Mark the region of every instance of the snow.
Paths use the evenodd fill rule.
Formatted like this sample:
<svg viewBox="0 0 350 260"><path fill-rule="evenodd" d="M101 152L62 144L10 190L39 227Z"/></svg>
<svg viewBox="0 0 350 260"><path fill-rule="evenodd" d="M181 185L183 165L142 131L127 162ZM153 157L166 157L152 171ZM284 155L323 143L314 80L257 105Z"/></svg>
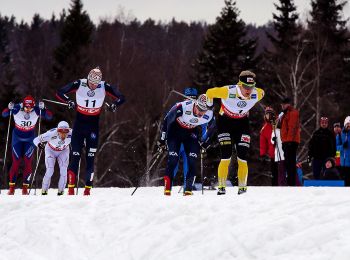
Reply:
<svg viewBox="0 0 350 260"><path fill-rule="evenodd" d="M204 196L197 190L193 196L185 197L178 193L178 187L174 187L172 197L162 196L162 187L138 188L134 196L130 196L133 189L109 188L94 188L91 197L78 196L56 196L57 190L50 190L48 196L22 196L19 189L14 196L7 196L3 190L0 196L0 260L31 259L85 259L205 259L313 259L317 260L330 259L350 259L350 190L346 188L306 187L248 187L248 193L237 196L237 187L228 188L226 196L217 196L215 191L205 191Z"/></svg>

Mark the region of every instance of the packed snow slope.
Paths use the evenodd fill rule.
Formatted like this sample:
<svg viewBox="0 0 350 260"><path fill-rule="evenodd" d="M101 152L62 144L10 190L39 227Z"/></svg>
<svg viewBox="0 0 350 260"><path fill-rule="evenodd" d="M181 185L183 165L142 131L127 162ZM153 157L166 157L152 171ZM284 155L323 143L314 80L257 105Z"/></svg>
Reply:
<svg viewBox="0 0 350 260"><path fill-rule="evenodd" d="M270 259L313 259L317 260L328 259L350 259L350 188L302 187L248 187L248 193L237 196L237 188L228 188L226 196L217 196L215 191L205 191L204 196L197 190L193 196L183 197L175 186L172 197L164 197L161 186L152 188L141 188L131 197L132 189L111 188L107 189L93 189L91 197L83 197L80 192L79 196L56 196L56 191L51 189L48 196L22 196L19 189L14 196L7 196L3 190L0 196L0 260L31 259L68 259L72 260L85 259L172 259L176 260L191 259Z"/></svg>

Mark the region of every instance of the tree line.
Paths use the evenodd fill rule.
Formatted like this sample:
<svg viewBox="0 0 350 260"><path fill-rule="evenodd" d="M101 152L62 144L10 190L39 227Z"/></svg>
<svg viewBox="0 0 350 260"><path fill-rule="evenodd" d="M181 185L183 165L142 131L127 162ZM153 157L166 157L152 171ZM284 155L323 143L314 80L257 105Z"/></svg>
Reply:
<svg viewBox="0 0 350 260"><path fill-rule="evenodd" d="M347 114L347 98L349 94L350 62L350 34L342 13L346 1L328 0L312 0L310 15L306 23L301 23L293 0L277 0L271 22L263 26L247 25L240 17L234 0L226 0L223 7L214 24L195 22L187 23L174 20L164 23L149 19L143 22L133 18L128 20L117 17L112 21L103 20L98 24L93 23L80 0L72 0L69 9L46 21L36 13L30 23L17 22L15 17L0 16L0 103L4 109L11 100L19 102L24 95L31 94L37 99L54 99L55 91L69 82L85 77L91 68L98 66L102 69L104 79L111 84L115 84L126 97L127 101L116 114L104 112L100 124L101 133L99 150L95 163L95 186L117 186L126 187L135 185L150 163L155 150L162 118L168 109L182 98L170 93L174 89L180 91L189 86L197 87L202 92L210 87L236 83L240 70L251 69L257 74L258 85L265 90L264 105L269 105L280 111L278 103L284 95L291 97L296 107L301 110L302 144L298 154L301 160L308 154L305 148L322 115L328 116L331 122L343 120ZM252 123L252 156L250 184L269 184L269 178L258 163L258 135L263 122L262 115L263 105L254 109L250 115ZM54 113L55 121L43 125L43 131L55 126L62 118L73 124L74 113L60 106L46 103ZM143 179L143 184L150 185L159 183L165 167L164 155L157 168ZM208 151L205 171L207 175L216 175L217 149L214 144L212 149ZM1 151L4 151L8 120L1 119ZM43 164L38 172L44 172Z"/></svg>

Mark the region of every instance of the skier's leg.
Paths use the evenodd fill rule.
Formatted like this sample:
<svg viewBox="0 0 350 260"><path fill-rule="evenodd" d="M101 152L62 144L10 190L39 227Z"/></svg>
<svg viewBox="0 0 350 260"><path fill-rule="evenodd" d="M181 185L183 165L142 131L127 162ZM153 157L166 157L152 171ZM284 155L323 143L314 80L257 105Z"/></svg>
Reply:
<svg viewBox="0 0 350 260"><path fill-rule="evenodd" d="M58 190L59 194L61 192L62 194L64 190L66 185L67 179L67 169L69 161L69 150L67 147L65 150L61 151L57 159L60 169L60 176L58 186Z"/></svg>
<svg viewBox="0 0 350 260"><path fill-rule="evenodd" d="M30 179L32 172L32 163L34 152L35 145L31 142L25 142L24 145L24 157L23 155L24 163L23 180L23 184L25 185L29 185Z"/></svg>
<svg viewBox="0 0 350 260"><path fill-rule="evenodd" d="M84 195L90 195L90 188L91 190L93 184L94 170L94 160L98 145L98 127L94 127L94 129L88 134L90 135L86 137L86 171L85 188Z"/></svg>
<svg viewBox="0 0 350 260"><path fill-rule="evenodd" d="M47 145L46 144L45 151L45 162L46 170L45 174L43 178L42 185L42 191L43 193L47 192L50 186L51 178L54 172L54 168L56 160L54 151Z"/></svg>
<svg viewBox="0 0 350 260"><path fill-rule="evenodd" d="M198 134L194 133L190 133L188 138L184 141L184 147L188 161L188 171L186 179L185 194L185 196L188 191L191 195L193 180L194 180L194 176L196 176L196 163L197 159L199 156L199 151L200 149L198 141Z"/></svg>
<svg viewBox="0 0 350 260"><path fill-rule="evenodd" d="M181 139L179 138L179 134L176 134L175 131L169 131L168 138L167 137L168 153L168 158L167 162L166 173L164 177L165 187L164 185L165 193L166 195L170 195L171 189L172 188L173 174L174 170L178 163L179 159L179 154L181 143ZM178 130L178 127L174 127L177 128Z"/></svg>
<svg viewBox="0 0 350 260"><path fill-rule="evenodd" d="M71 154L71 160L68 171L68 189L69 187L68 194L70 195L74 195L74 191L76 175L78 173L79 163L81 156L82 146L83 148L85 136L80 126L76 123L74 126L72 133L71 146L72 147Z"/></svg>

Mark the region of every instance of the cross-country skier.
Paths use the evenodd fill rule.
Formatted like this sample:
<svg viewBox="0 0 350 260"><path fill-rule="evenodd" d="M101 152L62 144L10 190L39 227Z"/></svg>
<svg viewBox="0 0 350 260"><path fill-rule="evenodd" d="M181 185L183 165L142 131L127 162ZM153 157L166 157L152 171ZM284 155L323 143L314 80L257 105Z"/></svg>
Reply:
<svg viewBox="0 0 350 260"><path fill-rule="evenodd" d="M8 104L8 108L5 108L2 113L2 117L9 117L11 112L14 118L15 126L12 132L12 165L9 174L9 195L14 195L15 191L15 184L17 179L21 158L23 158L24 162L22 193L23 195L27 195L30 178L32 171L32 161L34 148L33 141L35 134L35 127L40 115L45 120L52 120L52 113L45 108L44 102L40 102L36 105L33 96L26 96L21 103L17 104L11 102Z"/></svg>
<svg viewBox="0 0 350 260"><path fill-rule="evenodd" d="M196 174L196 161L198 157L200 148L199 141L199 132L197 127L212 121L213 113L208 107L207 98L205 94L201 94L196 101L189 100L178 103L169 111L163 123L161 137L159 143L160 147L163 148L167 145L168 149L168 158L166 172L164 179L165 184L164 187L164 195L171 195L172 182L174 170L178 163L180 147L183 143L188 162L188 170L185 188L184 195L192 195L192 185L193 179Z"/></svg>
<svg viewBox="0 0 350 260"><path fill-rule="evenodd" d="M70 153L69 144L71 143L72 131L69 127L68 123L64 121L60 121L56 129L55 127L45 133L40 135L33 140L34 145L41 149L45 149L45 158L46 172L42 184L42 195L47 195L50 186L51 178L54 172L54 167L57 159L60 170L60 176L58 186L58 195L63 195L67 180L67 170L69 162L69 151Z"/></svg>
<svg viewBox="0 0 350 260"><path fill-rule="evenodd" d="M218 196L226 193L225 189L232 152L232 145L234 144L237 151L238 171L238 183L239 187L238 194L246 192L247 188L248 166L247 162L250 143L250 135L248 114L250 109L264 97L264 90L255 87L256 83L255 79L256 75L249 71L242 71L239 76L239 82L235 85L230 85L208 89L206 93L209 99L217 98L221 98L221 107L217 121L218 137L221 150L221 160L218 169L218 181L219 179Z"/></svg>
<svg viewBox="0 0 350 260"><path fill-rule="evenodd" d="M78 172L80 158L82 149L84 145L84 140L86 143L86 174L84 195L90 195L90 189L92 188L94 171L94 158L97 151L99 132L99 121L100 115L106 94L112 97L114 101L110 106L110 111L115 112L120 105L125 102L125 98L115 87L104 81L102 81L102 71L97 67L90 71L87 78L77 80L67 85L59 90L56 95L59 100L67 103L69 109L76 109L77 113L73 128L72 141L71 161L68 170L68 195L74 195L74 191L76 175ZM74 103L66 94L75 92L76 100Z"/></svg>

